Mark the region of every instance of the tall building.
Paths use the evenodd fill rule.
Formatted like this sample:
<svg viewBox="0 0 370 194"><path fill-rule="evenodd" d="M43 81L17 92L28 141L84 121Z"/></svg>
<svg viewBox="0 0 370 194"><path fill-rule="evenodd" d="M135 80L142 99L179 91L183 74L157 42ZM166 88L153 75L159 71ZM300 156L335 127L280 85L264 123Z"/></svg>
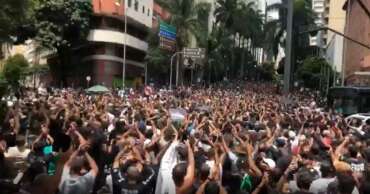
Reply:
<svg viewBox="0 0 370 194"><path fill-rule="evenodd" d="M370 86L370 49L364 47L351 41L346 39L344 42L344 73L343 77L347 85L366 86ZM370 9L370 1L360 1L364 4L363 8L358 1L354 0L347 0L344 6L344 10L346 11L346 15L345 34L350 37L366 45L370 45L370 38L369 34L370 30L370 17L366 14L366 10L369 11Z"/></svg>
<svg viewBox="0 0 370 194"><path fill-rule="evenodd" d="M327 27L342 33L344 33L345 20L346 14L342 8L346 0L326 0L325 5L325 10L324 17L325 23ZM334 33L330 31L326 31L326 57L328 61L332 66L337 72L341 72L343 64L343 48L344 38L341 36Z"/></svg>
<svg viewBox="0 0 370 194"><path fill-rule="evenodd" d="M108 86L122 86L124 50L124 45L126 45L126 55L125 74L126 85L135 86L143 84L145 77L145 66L146 68L145 58L148 48L147 36L152 29L153 23L153 12L154 4L153 0L91 0L93 8L93 16L91 20L91 25L86 44L74 49L73 55L71 59L71 64L63 64L63 68L69 69L60 78L70 86L86 86L86 77L90 75L91 79L90 84L102 84ZM55 57L49 60L50 64L58 63ZM61 80L54 80L54 85L60 86ZM127 17L127 31L125 34L125 13ZM55 76L59 72L54 72Z"/></svg>
<svg viewBox="0 0 370 194"><path fill-rule="evenodd" d="M83 72L85 75L80 77L79 81L75 77L73 81L84 82L85 76L90 76L92 78L91 82L95 84L103 84L108 86L117 85L117 83L122 82L124 44L126 44L126 59L125 70L126 80L132 84L140 84L144 82L145 68L145 63L144 59L148 48L148 44L145 39L152 27L153 4L153 0L92 0L93 9L94 15L92 21L92 28L87 38L89 42L88 46L84 47L80 52L83 56L82 61L86 67ZM125 14L127 14L127 32L124 31L125 25Z"/></svg>
<svg viewBox="0 0 370 194"><path fill-rule="evenodd" d="M317 26L321 26L325 25L324 15L325 11L325 0L312 0L312 7L313 11L317 14L317 19L316 17L315 23ZM321 31L319 32L318 32L316 36L310 37L310 46L316 46L322 48L325 44L325 32Z"/></svg>

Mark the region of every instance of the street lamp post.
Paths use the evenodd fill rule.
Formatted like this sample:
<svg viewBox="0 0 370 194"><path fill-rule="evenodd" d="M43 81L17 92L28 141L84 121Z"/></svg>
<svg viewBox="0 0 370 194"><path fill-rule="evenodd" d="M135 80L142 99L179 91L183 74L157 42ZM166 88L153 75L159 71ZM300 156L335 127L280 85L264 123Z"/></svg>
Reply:
<svg viewBox="0 0 370 194"><path fill-rule="evenodd" d="M126 1L127 0L123 0L124 12L124 39L123 52L123 56L122 73L122 87L123 91L125 87L125 81L126 63L126 53L127 35L127 13L128 7ZM116 2L116 5L118 6L122 5L118 2Z"/></svg>
<svg viewBox="0 0 370 194"><path fill-rule="evenodd" d="M287 17L287 26L286 45L286 53L284 71L284 93L287 94L288 94L290 90L291 80L291 57L292 37L293 17L293 0L288 0L287 3L287 8L288 12Z"/></svg>
<svg viewBox="0 0 370 194"><path fill-rule="evenodd" d="M128 11L127 6L126 0L124 0L124 24L125 22L124 31L124 40L123 57L123 62L122 79L123 80L122 84L123 90L125 87L125 80L126 64L126 52L127 36L127 9Z"/></svg>
<svg viewBox="0 0 370 194"><path fill-rule="evenodd" d="M171 56L170 71L170 80L169 89L172 90L172 84L173 70L171 69L173 69L172 65L173 67L173 61L174 57L178 55L179 54L184 53L184 51L180 51L175 53ZM177 78L179 74L179 65L177 64L176 73ZM176 87L178 83L177 82L176 80ZM178 80L178 78L175 79Z"/></svg>

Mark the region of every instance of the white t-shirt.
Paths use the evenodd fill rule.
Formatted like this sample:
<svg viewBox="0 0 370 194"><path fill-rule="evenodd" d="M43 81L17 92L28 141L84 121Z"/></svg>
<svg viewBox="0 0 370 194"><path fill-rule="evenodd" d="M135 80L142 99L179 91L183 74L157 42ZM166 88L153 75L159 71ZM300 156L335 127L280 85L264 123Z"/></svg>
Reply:
<svg viewBox="0 0 370 194"><path fill-rule="evenodd" d="M17 146L13 146L15 147L9 147L7 151L7 152L4 153L4 156L7 158L12 158L12 157L16 158L20 158L25 159L28 155L30 153L30 149L26 149L21 152Z"/></svg>
<svg viewBox="0 0 370 194"><path fill-rule="evenodd" d="M335 178L320 178L318 179L313 181L310 187L309 191L315 194L319 194L326 193L329 184L336 180Z"/></svg>
<svg viewBox="0 0 370 194"><path fill-rule="evenodd" d="M59 187L60 194L88 194L92 192L95 179L95 176L94 176L92 171L90 171L86 174L82 176L78 176L72 177L70 174L70 168L65 166L64 166L62 175Z"/></svg>

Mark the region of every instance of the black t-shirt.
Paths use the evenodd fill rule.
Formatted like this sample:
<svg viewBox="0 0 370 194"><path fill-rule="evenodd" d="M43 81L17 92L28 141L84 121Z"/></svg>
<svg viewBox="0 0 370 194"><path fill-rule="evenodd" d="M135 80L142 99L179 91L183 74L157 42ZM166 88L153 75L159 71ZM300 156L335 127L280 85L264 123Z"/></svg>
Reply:
<svg viewBox="0 0 370 194"><path fill-rule="evenodd" d="M62 125L63 125L63 121L58 119L55 120L51 119L50 122L50 135L54 138L55 142L54 141L53 147L55 151L59 151L61 148L63 152L65 152L69 149L71 142L71 138L63 132Z"/></svg>
<svg viewBox="0 0 370 194"><path fill-rule="evenodd" d="M7 145L7 147L12 147L16 146L16 134L12 133L9 133L4 135L4 140L6 141Z"/></svg>
<svg viewBox="0 0 370 194"><path fill-rule="evenodd" d="M127 179L120 170L121 169L113 169L112 172L113 192L113 194L149 194L153 192L154 186L153 188L153 183L156 177L156 173L154 169L153 168L149 166L145 166L142 173L142 180L140 181L136 184L128 184L128 180Z"/></svg>

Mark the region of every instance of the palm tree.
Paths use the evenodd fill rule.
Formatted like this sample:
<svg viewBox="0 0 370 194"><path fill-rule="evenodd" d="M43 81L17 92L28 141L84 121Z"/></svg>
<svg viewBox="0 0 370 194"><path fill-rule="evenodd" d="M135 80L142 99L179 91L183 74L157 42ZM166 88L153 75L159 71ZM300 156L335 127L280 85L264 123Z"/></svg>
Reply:
<svg viewBox="0 0 370 194"><path fill-rule="evenodd" d="M245 40L249 40L251 48L248 48L252 55L256 53L253 48L261 47L261 38L263 22L263 16L260 10L256 10L254 7L254 2L251 2L247 4L242 3L240 7L237 12L237 16L235 19L235 23L238 25L235 25L236 30L239 34L240 38L239 39L239 46L241 49L241 57L240 72L240 76L243 77L244 75L244 66L246 54L245 51Z"/></svg>
<svg viewBox="0 0 370 194"><path fill-rule="evenodd" d="M222 28L225 29L224 35L227 36L233 40L233 42L230 49L229 47L229 49L231 57L231 64L228 65L231 66L227 69L231 69L232 73L235 65L236 51L236 43L235 45L237 38L237 29L235 20L238 18L238 14L239 8L241 1L237 0L217 0L216 2L217 8L216 8L214 13L217 25L218 25Z"/></svg>
<svg viewBox="0 0 370 194"><path fill-rule="evenodd" d="M213 24L212 30L208 37L207 42L208 59L207 62L208 81L210 84L211 80L216 81L222 79L226 75L227 65L231 58L230 52L230 48L235 44L234 40L230 38L229 33L223 27Z"/></svg>
<svg viewBox="0 0 370 194"><path fill-rule="evenodd" d="M164 0L163 6L171 13L170 23L176 27L177 29L177 49L180 50L189 43L190 37L190 35L195 33L197 31L198 21L197 13L198 7L194 0Z"/></svg>
<svg viewBox="0 0 370 194"><path fill-rule="evenodd" d="M265 35L265 49L270 57L272 56L276 56L278 52L278 46L284 42L285 35L285 31L287 26L287 12L286 5L288 0L283 0L279 3L272 4L267 7L267 11L278 11L279 15L279 19L270 21L265 23L264 29ZM308 42L308 35L299 36L299 41L298 36L299 30L303 27L311 26L315 24L314 21L316 16L312 8L312 0L294 0L293 21L293 42L299 42L302 44L294 44L293 50L297 51L297 48L299 51L299 47L306 47Z"/></svg>
<svg viewBox="0 0 370 194"><path fill-rule="evenodd" d="M232 49L229 49L231 53L231 68L235 75L239 71L239 76L243 77L244 73L244 65L246 53L245 52L245 46L246 40L250 46L247 50L253 54L255 53L255 49L259 44L261 37L262 31L263 17L259 11L254 8L254 2L249 2L247 5L244 1L238 0L217 0L217 4L218 6L215 11L215 15L216 21L220 26L226 29L227 33L225 35L233 38L234 44L232 45ZM238 68L235 63L236 52L240 52L240 60L241 62Z"/></svg>
<svg viewBox="0 0 370 194"><path fill-rule="evenodd" d="M200 5L196 4L194 0L161 0L159 3L171 13L170 24L176 27L177 31L176 43L177 45L177 51L181 51L184 47L188 45L190 38L192 34L196 34L200 25L198 19L197 14ZM183 65L184 64L180 63L180 72L184 72L183 71ZM180 73L179 81L182 82L182 73ZM178 60L181 61L183 60Z"/></svg>

